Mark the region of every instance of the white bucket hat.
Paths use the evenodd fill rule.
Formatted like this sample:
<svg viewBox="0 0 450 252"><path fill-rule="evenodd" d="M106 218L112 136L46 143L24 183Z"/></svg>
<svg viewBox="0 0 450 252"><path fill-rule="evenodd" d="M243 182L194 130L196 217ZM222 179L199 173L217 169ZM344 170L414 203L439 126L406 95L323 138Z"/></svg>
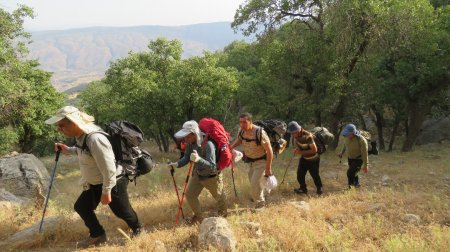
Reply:
<svg viewBox="0 0 450 252"><path fill-rule="evenodd" d="M183 124L182 129L175 133L174 137L179 139L182 138L186 137L187 135L191 133L195 133L197 137L196 142L198 146L201 146L201 141L202 141L200 133L200 130L197 122L193 120L189 121L188 121Z"/></svg>
<svg viewBox="0 0 450 252"><path fill-rule="evenodd" d="M66 118L78 126L83 132L87 134L91 132L100 130L102 129L98 126L94 124L95 118L83 112L82 112L77 108L73 106L66 106L57 111L55 115L45 121L46 124L54 124L65 118Z"/></svg>

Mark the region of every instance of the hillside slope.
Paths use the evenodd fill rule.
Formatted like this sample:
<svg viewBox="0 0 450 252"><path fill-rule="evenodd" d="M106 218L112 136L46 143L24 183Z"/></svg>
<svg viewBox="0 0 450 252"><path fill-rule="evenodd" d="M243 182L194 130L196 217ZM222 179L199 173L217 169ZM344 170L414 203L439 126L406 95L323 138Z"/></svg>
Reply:
<svg viewBox="0 0 450 252"><path fill-rule="evenodd" d="M229 169L225 170L225 182L229 203L230 213L227 219L234 231L238 242L238 251L446 251L450 244L450 147L448 143L422 146L412 153L383 153L379 156L370 156L371 168L370 173L361 175L362 189L343 191L346 186L346 162L340 163L334 153L328 152L321 158L321 174L324 187L324 196L318 197L313 193L307 196L296 195L291 190L298 186L295 177L297 157L291 164L285 183L271 194L268 200L269 204L263 211L256 213L250 211L252 205L248 196L248 184L245 164L238 164L235 176L239 199L235 198ZM126 242L117 231L117 226L126 231L126 225L111 214L109 207L101 206L96 210L111 240L107 245L97 248L96 251L150 251L163 242L168 251L194 250L198 226L181 225L174 228L174 221L177 210L177 200L169 171L164 165L155 171L139 179L136 186L130 184L129 188L132 203L149 233L141 235L132 242ZM38 237L34 240L12 244L0 243L2 251L13 249L30 249L34 251L50 251L75 250L75 242L86 237L87 230L72 209L73 203L80 193L77 183L79 176L76 158L62 156L60 163L50 206L47 210L48 216L62 216L64 229ZM39 221L42 211L30 207L5 211L0 216L0 240L4 240L11 235ZM273 162L275 174L280 181L291 156L291 150L287 150ZM200 201L211 216L216 215L215 203L209 193L203 192L200 197ZM263 235L259 238L241 224L244 220L261 223ZM162 154L155 153L159 162L164 163L177 157L178 153ZM187 169L178 169L175 176L181 191ZM310 206L309 210L298 209L293 202L306 201ZM407 213L419 216L420 221L411 221L406 218ZM52 166L52 156L44 159L47 168ZM311 178L307 174L307 183L312 192L314 187ZM186 205L185 215L191 214Z"/></svg>

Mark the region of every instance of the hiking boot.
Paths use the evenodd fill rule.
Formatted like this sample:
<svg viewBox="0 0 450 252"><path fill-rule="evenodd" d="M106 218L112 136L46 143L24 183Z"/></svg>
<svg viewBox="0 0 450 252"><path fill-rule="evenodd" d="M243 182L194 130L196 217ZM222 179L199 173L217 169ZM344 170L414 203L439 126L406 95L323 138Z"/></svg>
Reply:
<svg viewBox="0 0 450 252"><path fill-rule="evenodd" d="M107 237L105 233L103 235L96 237L88 237L88 238L77 243L77 248L86 248L96 246L98 246L107 241Z"/></svg>
<svg viewBox="0 0 450 252"><path fill-rule="evenodd" d="M298 188L294 189L294 192L298 194L307 194L307 190L299 189L301 188Z"/></svg>
<svg viewBox="0 0 450 252"><path fill-rule="evenodd" d="M132 231L131 238L134 238L138 236L143 233L145 233L145 229L143 227L139 227Z"/></svg>

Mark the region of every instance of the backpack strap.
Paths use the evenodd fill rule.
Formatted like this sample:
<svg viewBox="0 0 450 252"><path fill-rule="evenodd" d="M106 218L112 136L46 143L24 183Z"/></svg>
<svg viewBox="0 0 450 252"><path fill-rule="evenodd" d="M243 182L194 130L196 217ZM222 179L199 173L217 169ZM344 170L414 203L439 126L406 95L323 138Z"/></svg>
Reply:
<svg viewBox="0 0 450 252"><path fill-rule="evenodd" d="M262 136L262 132L263 128L261 127L258 129L256 129L255 136L256 134L255 139L257 145L261 145Z"/></svg>
<svg viewBox="0 0 450 252"><path fill-rule="evenodd" d="M255 138L252 139L246 138L243 136L243 130L240 130L238 136L241 140L243 140L247 142L255 141L257 145L259 145L261 144L262 132L262 127L257 126L255 134Z"/></svg>
<svg viewBox="0 0 450 252"><path fill-rule="evenodd" d="M83 151L86 151L90 153L89 146L88 148L87 141L88 139L92 134L99 133L107 137L111 136L107 133L103 131L94 131L89 133L84 137L84 139L82 145L80 146L77 144L74 145L79 148Z"/></svg>

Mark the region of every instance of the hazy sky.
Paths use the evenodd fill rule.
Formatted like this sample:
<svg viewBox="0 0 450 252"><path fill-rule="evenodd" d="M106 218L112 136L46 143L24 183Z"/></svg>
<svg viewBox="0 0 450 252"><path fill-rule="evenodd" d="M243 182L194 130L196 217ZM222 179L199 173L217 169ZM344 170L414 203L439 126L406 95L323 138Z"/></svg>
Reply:
<svg viewBox="0 0 450 252"><path fill-rule="evenodd" d="M27 19L25 22L25 29L32 31L38 30L61 29L95 26L122 26L145 25L180 25L226 21L232 21L236 10L246 0L1 0L0 7L9 11L16 9L18 4L24 4L33 8L36 16L34 19Z"/></svg>

